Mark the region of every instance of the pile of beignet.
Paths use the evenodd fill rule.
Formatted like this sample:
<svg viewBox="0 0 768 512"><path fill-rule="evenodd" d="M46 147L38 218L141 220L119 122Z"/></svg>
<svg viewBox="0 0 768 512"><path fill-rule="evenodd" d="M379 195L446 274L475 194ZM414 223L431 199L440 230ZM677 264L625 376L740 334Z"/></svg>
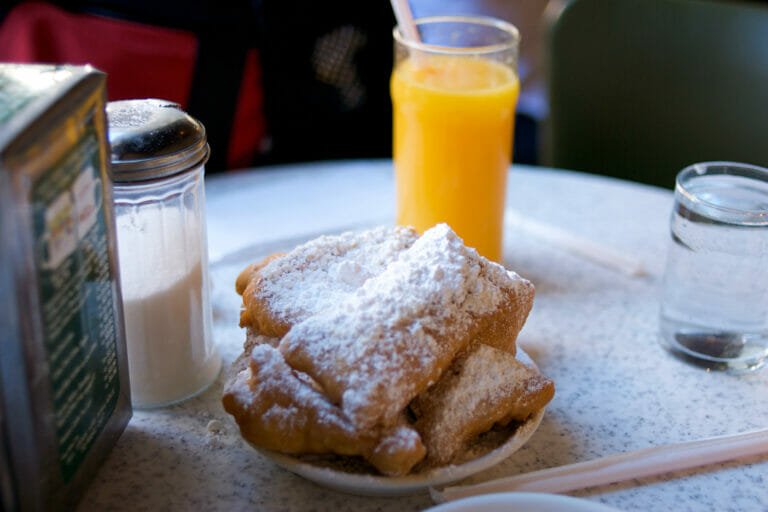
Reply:
<svg viewBox="0 0 768 512"><path fill-rule="evenodd" d="M330 454L362 457L380 473L393 476L454 463L478 436L494 428L524 421L545 406L554 394L553 382L515 358L515 340L531 309L535 290L530 282L479 255L445 225L438 225L419 236L414 230L395 226L317 238L283 255L275 255L246 268L237 279L236 289L243 299L240 324L247 332L244 353L236 364L236 373L226 384L223 399L224 409L235 417L244 438L258 447L289 454Z"/></svg>

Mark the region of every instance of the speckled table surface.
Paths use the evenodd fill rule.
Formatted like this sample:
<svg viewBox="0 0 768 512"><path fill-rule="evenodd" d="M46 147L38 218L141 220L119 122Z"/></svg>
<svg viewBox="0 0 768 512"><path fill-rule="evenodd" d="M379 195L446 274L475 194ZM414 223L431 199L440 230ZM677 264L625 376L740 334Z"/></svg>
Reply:
<svg viewBox="0 0 768 512"><path fill-rule="evenodd" d="M671 190L663 190L590 175L515 165L510 173L508 205L528 218L555 226L638 259L648 273L636 278L603 266L536 237L512 224L506 233L506 265L535 283L537 292L534 309L518 341L557 386L557 392L533 438L508 459L470 479L481 481L658 445L768 427L768 370L737 376L706 372L670 356L657 342L659 286L666 255ZM392 511L423 510L433 505L428 495L388 498L351 496L323 488L282 469L241 441L236 427L220 406L222 376L204 394L167 409L137 412L80 503L80 510L275 510ZM233 290L234 275L252 258L290 247L317 234L393 222L394 200L391 161L335 162L243 172L209 178L206 185L216 341L226 366L239 354L244 335L237 326L239 300ZM570 493L623 510L768 511L768 456L754 456L723 464Z"/></svg>

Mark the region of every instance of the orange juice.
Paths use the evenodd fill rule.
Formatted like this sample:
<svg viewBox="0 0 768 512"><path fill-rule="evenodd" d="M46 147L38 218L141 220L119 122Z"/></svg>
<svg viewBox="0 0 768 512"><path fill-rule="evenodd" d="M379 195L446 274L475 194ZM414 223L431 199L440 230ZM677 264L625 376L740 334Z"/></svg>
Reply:
<svg viewBox="0 0 768 512"><path fill-rule="evenodd" d="M391 80L391 91L394 113L394 155L397 195L397 222L422 231L440 222L446 222L471 246L490 259L500 261L502 256L502 236L506 178L511 159L514 113L519 91L519 82L512 68L485 58L430 55L420 55L403 60L395 67Z"/></svg>

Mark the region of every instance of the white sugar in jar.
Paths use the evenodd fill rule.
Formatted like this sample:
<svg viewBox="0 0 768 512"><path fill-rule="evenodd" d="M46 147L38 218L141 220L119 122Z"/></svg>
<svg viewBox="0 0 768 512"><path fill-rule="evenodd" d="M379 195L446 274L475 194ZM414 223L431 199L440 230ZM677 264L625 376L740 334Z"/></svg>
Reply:
<svg viewBox="0 0 768 512"><path fill-rule="evenodd" d="M212 339L212 316L209 293L204 187L204 167L209 150L203 125L172 103L160 100L128 100L109 103L107 107L117 230L118 256L125 322L132 406L139 408L161 407L192 397L206 389L218 375L221 363Z"/></svg>

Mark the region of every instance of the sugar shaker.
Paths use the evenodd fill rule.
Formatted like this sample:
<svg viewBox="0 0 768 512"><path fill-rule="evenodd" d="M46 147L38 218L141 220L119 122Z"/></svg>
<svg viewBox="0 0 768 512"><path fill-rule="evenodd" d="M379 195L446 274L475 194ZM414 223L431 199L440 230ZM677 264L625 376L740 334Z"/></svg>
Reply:
<svg viewBox="0 0 768 512"><path fill-rule="evenodd" d="M212 315L209 289L204 186L204 168L209 152L204 126L174 103L156 99L111 101L107 108L117 230L118 254L125 320L132 405L139 408L159 407L176 403L202 392L215 380L222 365L212 338Z"/></svg>

